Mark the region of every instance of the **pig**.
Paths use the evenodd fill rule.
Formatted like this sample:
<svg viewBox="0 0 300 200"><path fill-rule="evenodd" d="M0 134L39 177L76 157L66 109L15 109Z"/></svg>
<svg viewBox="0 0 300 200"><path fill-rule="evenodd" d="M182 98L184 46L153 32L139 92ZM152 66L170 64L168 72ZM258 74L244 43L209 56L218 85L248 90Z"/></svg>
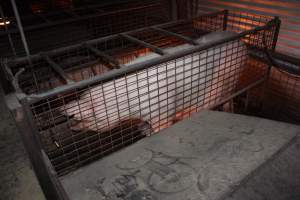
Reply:
<svg viewBox="0 0 300 200"><path fill-rule="evenodd" d="M177 113L186 109L196 111L200 108L206 108L225 97L225 94L233 90L236 84L237 76L243 68L241 67L246 60L247 50L246 45L240 40L234 40L218 46L180 58L176 59L176 62L172 61L148 68L99 85L87 88L80 96L77 100L72 101L61 107L60 111L63 115L72 116L77 123L72 125L71 129L76 131L85 130L90 130L98 132L105 132L119 125L121 121L132 119L139 119L144 122L140 127L147 134L153 131L156 132L174 123ZM213 41L232 36L236 33L224 31L225 32L216 32L205 35L196 41L201 45L203 45ZM160 56L154 53L150 53L126 64L125 67L133 64L137 64ZM185 44L174 48L164 49L168 53L173 53L185 49L191 48L193 45Z"/></svg>

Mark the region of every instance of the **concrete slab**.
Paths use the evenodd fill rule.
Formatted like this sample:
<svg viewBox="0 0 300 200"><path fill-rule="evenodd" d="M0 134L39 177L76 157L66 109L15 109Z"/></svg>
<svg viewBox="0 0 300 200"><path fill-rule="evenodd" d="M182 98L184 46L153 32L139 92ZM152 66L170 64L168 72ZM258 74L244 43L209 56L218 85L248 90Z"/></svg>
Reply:
<svg viewBox="0 0 300 200"><path fill-rule="evenodd" d="M170 200L223 199L238 188L244 180L294 140L300 132L300 127L292 125L253 117L210 111L205 111L194 115L189 119L185 120L157 134L142 140L105 158L91 164L61 178L64 187L72 200L100 199L115 200L140 200L144 199L151 200Z"/></svg>

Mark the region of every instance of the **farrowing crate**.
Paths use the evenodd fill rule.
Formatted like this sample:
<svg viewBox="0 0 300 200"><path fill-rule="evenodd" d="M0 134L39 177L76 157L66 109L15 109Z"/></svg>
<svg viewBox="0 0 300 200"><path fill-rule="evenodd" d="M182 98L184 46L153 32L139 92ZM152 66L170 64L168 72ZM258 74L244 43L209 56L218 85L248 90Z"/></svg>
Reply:
<svg viewBox="0 0 300 200"><path fill-rule="evenodd" d="M251 51L273 50L276 43L280 23L279 19L222 11L191 19L143 28L89 41L76 45L34 55L28 58L21 58L10 60L3 65L15 90L14 95L7 95L7 103L14 114L20 128L31 159L44 191L49 198L66 198L56 175L62 175L145 137L151 135L196 112L206 108L213 108L224 104L242 93L263 83L267 78L269 71L269 65L252 56ZM242 78L253 66L260 70L251 81L242 82ZM248 30L241 31L246 25Z"/></svg>

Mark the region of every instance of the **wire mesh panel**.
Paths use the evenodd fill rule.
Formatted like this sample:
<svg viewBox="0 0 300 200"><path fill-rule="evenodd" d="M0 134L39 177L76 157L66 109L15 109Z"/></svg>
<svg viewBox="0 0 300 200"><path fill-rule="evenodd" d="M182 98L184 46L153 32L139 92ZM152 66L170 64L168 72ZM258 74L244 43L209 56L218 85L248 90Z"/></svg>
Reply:
<svg viewBox="0 0 300 200"><path fill-rule="evenodd" d="M59 172L66 170L63 166L74 168L94 158L98 158L118 148L137 139L153 133L169 126L177 121L189 116L193 112L215 105L222 98L229 96L235 88L247 57L246 45L239 41L233 41L210 49L185 56L163 64L139 71L111 81L90 86L59 97L49 99L31 106L35 122L42 136L47 143L46 149L50 158Z"/></svg>
<svg viewBox="0 0 300 200"><path fill-rule="evenodd" d="M170 23L163 26L154 26L85 42L71 47L43 53L33 56L29 59L17 59L9 62L8 67L11 71L11 76L18 74L18 81L19 89L29 96L33 124L38 130L41 143L51 162L58 174L63 174L68 172L142 138L157 132L189 116L194 112L224 104L237 92L246 88L258 80L262 80L267 74L268 65L257 65L249 53L255 46L260 48L262 44L258 40L264 41L264 48L271 49L275 38L274 30L275 22L266 26L258 26L259 29L240 34L229 31L220 31L225 29L226 21L225 12L219 12L213 15L200 17L190 20L182 20L176 23ZM256 75L257 80L242 81L243 77L248 75L248 70L257 67L264 72Z"/></svg>
<svg viewBox="0 0 300 200"><path fill-rule="evenodd" d="M269 77L266 83L262 86L258 88L249 91L249 108L244 113L267 118L277 120L283 121L291 123L300 124L299 107L300 102L299 93L300 95L299 87L300 83L299 72L300 68L299 65L293 65L298 73L276 67L272 67ZM251 80L251 77L248 79Z"/></svg>

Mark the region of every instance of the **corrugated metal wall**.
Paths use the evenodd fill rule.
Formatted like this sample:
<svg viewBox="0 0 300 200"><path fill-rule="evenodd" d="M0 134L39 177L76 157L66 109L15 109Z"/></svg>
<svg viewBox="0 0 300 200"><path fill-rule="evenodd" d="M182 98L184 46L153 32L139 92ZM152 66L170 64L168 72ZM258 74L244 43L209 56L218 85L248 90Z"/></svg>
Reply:
<svg viewBox="0 0 300 200"><path fill-rule="evenodd" d="M196 14L204 13L219 10L225 9L249 12L262 15L266 15L279 16L282 21L281 32L280 30L279 40L277 44L277 51L293 56L300 57L300 0L191 0L194 8L194 12L198 10Z"/></svg>

